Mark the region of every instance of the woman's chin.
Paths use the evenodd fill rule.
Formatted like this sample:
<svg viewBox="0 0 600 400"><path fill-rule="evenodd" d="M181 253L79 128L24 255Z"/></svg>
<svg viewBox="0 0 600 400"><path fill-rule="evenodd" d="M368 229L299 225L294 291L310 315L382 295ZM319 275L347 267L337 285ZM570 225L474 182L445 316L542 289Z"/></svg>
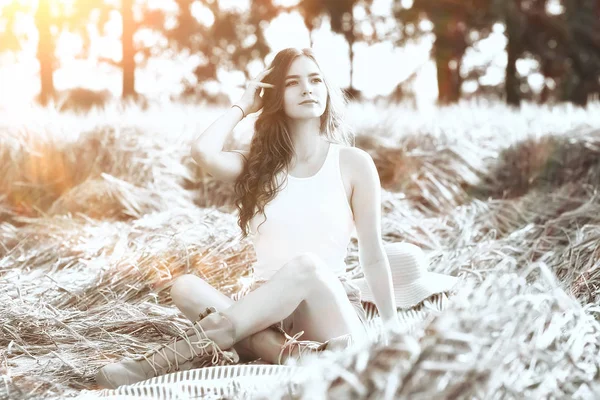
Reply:
<svg viewBox="0 0 600 400"><path fill-rule="evenodd" d="M294 119L306 119L319 118L323 115L323 111L321 110L313 109L311 110L305 110L301 112L295 113L296 114L291 117Z"/></svg>

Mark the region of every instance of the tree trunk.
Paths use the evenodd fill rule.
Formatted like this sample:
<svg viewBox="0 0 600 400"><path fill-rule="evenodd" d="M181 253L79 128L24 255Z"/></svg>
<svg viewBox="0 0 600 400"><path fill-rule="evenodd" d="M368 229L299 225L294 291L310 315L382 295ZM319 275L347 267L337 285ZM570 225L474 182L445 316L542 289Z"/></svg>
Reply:
<svg viewBox="0 0 600 400"><path fill-rule="evenodd" d="M587 106L588 100L588 92L586 82L584 77L583 79L577 75L570 100L576 105L583 107Z"/></svg>
<svg viewBox="0 0 600 400"><path fill-rule="evenodd" d="M350 75L349 88L351 93L354 93L353 78L354 55L353 44L355 43L354 22L353 6L350 12L350 31L348 35L347 39L349 46L349 53L350 71Z"/></svg>
<svg viewBox="0 0 600 400"><path fill-rule="evenodd" d="M353 77L354 73L354 61L355 55L353 46L356 41L356 38L354 30L354 19L353 12L349 11L350 19L349 29L344 31L344 36L348 44L349 48L349 86L344 91L348 98L353 100L357 100L360 98L360 94L358 90L354 88L354 81Z"/></svg>
<svg viewBox="0 0 600 400"><path fill-rule="evenodd" d="M434 54L437 72L438 92L438 104L449 104L457 102L460 98L461 85L460 68L460 63L459 61L449 48L436 39L434 43ZM451 66L452 60L456 63L455 68Z"/></svg>
<svg viewBox="0 0 600 400"><path fill-rule="evenodd" d="M450 81L451 83L451 72L449 66L449 57L446 55L441 55L442 51L436 46L435 51L434 49L437 76L438 90L438 104L446 104L450 103L451 91L452 91Z"/></svg>
<svg viewBox="0 0 600 400"><path fill-rule="evenodd" d="M41 104L46 105L50 99L54 96L55 91L53 79L54 55L54 47L50 27L51 23L50 8L50 0L39 0L38 7L35 17L39 38L37 52L37 57L40 67L40 77L41 87L39 100Z"/></svg>
<svg viewBox="0 0 600 400"><path fill-rule="evenodd" d="M519 56L515 38L510 33L510 28L507 31L508 40L507 47L507 63L505 75L505 84L506 100L507 104L515 106L520 106L521 99L520 94L519 80L517 76L516 62Z"/></svg>
<svg viewBox="0 0 600 400"><path fill-rule="evenodd" d="M514 106L520 106L521 101L519 80L517 74L516 63L520 54L519 44L520 40L519 29L519 7L515 2L521 0L511 0L507 2L506 17L506 27L507 45L506 49L507 53L507 64L505 72L505 86L506 100L507 104Z"/></svg>
<svg viewBox="0 0 600 400"><path fill-rule="evenodd" d="M133 41L133 37L135 30L135 24L133 16L133 0L122 0L122 20L123 24L122 45L122 56L123 84L122 97L125 98L135 96L135 51Z"/></svg>
<svg viewBox="0 0 600 400"><path fill-rule="evenodd" d="M350 91L354 91L353 82L353 73L354 57L354 53L353 48L354 40L352 39L350 40L349 41L349 71L350 75L349 80L349 87Z"/></svg>
<svg viewBox="0 0 600 400"><path fill-rule="evenodd" d="M462 79L460 75L460 66L466 49L465 34L461 23L462 19L447 15L449 14L444 12L432 15L432 21L434 24L434 31L436 38L433 45L433 52L436 64L438 88L438 104L444 105L454 103L459 101L461 95Z"/></svg>

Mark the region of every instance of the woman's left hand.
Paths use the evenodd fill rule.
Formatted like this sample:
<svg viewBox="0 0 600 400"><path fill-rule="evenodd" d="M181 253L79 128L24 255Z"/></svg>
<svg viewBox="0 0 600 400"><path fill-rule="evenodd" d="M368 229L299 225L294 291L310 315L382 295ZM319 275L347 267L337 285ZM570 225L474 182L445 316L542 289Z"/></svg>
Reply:
<svg viewBox="0 0 600 400"><path fill-rule="evenodd" d="M383 338L385 346L389 345L389 340L391 336L398 334L402 331L402 326L398 318L396 317L391 319L384 321L383 334Z"/></svg>

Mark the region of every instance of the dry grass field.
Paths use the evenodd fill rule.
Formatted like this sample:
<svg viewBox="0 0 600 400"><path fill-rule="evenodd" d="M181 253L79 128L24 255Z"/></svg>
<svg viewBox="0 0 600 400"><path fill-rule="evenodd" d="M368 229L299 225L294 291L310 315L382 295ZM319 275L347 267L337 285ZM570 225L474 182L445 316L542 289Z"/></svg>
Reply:
<svg viewBox="0 0 600 400"><path fill-rule="evenodd" d="M384 108L366 104L350 104L347 121L356 133L356 145L373 155L383 186L383 237L386 242L406 241L419 245L429 253L432 270L462 277L462 283L448 310L415 329L393 338L387 347L377 343L314 360L299 394L306 398L380 399L384 398L571 399L600 399L600 103L583 109L526 105L518 112L499 104L463 103L453 107L420 112L400 107ZM68 398L96 388L93 377L99 367L128 355L137 354L166 340L190 325L173 305L168 293L173 278L185 273L196 273L229 295L245 287L255 256L249 240L240 240L232 203L233 186L212 180L191 160L188 144L214 120L220 111L170 103L146 109L112 107L86 115L64 114L45 109L31 109L21 113L0 111L0 377L0 398ZM246 120L227 143L230 148L246 148L253 121ZM346 261L350 269L358 265L357 242L352 240ZM283 389L265 398L284 398Z"/></svg>

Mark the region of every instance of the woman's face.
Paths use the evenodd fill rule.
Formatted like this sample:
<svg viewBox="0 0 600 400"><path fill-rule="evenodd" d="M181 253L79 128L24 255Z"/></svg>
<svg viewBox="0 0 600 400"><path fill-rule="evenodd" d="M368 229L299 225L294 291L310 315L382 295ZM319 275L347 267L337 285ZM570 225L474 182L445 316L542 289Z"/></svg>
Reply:
<svg viewBox="0 0 600 400"><path fill-rule="evenodd" d="M284 83L284 110L286 115L290 118L302 119L311 118L319 118L325 111L328 93L321 73L318 67L310 58L303 56L298 56L292 63L287 73Z"/></svg>

